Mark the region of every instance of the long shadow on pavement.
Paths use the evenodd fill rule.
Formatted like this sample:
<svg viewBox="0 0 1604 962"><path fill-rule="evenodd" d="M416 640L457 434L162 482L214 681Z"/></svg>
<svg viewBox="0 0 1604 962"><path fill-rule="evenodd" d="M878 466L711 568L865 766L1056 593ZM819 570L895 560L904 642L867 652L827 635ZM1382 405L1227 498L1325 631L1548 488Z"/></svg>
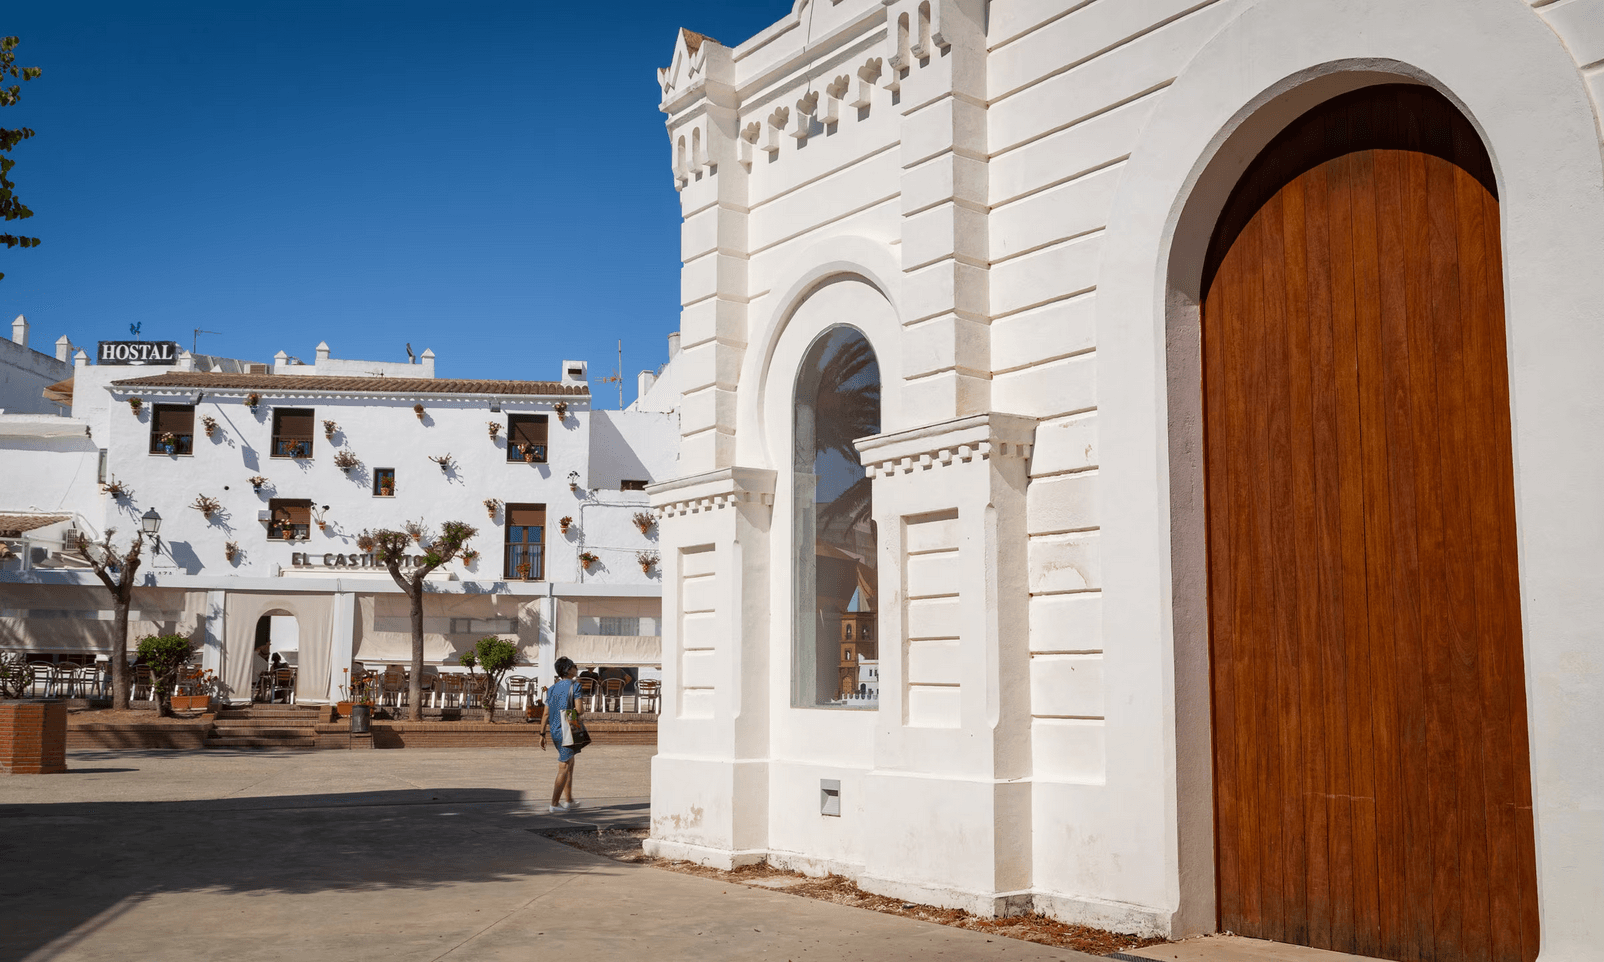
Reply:
<svg viewBox="0 0 1604 962"><path fill-rule="evenodd" d="M645 804L623 805L585 813L584 819L554 819L524 811L522 793L504 789L455 788L253 797L161 802L100 802L0 805L0 954L0 960L20 960L61 939L71 943L93 932L134 904L157 896L200 892L255 895L328 893L331 907L343 893L394 890L399 914L423 892L465 882L517 881L567 870L529 829L596 822L644 822ZM227 933L227 919L195 919L196 926ZM134 959L158 946L129 946Z"/></svg>

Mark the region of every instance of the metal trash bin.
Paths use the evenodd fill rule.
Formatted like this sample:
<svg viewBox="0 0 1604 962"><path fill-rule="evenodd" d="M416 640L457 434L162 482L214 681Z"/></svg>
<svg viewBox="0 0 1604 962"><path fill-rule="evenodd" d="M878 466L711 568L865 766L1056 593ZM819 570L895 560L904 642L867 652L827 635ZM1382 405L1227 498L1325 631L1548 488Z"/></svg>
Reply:
<svg viewBox="0 0 1604 962"><path fill-rule="evenodd" d="M352 705L350 719L350 734L369 734L371 730L372 706L363 704Z"/></svg>

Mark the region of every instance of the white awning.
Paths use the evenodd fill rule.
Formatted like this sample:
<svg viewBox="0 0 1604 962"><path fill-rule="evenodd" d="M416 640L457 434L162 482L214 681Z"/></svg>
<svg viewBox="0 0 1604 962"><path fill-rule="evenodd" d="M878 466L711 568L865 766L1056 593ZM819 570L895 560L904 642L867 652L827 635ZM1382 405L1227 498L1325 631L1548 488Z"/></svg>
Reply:
<svg viewBox="0 0 1604 962"><path fill-rule="evenodd" d="M659 636L590 635L583 634L558 638L556 655L569 657L579 665L659 666L662 660L662 640Z"/></svg>

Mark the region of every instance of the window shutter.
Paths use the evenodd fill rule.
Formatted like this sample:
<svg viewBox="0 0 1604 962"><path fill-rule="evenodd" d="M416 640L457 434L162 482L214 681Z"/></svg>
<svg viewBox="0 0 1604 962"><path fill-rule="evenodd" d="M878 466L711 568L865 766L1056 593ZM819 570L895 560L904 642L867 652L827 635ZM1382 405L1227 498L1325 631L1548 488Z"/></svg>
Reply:
<svg viewBox="0 0 1604 962"><path fill-rule="evenodd" d="M544 505L506 505L505 512L507 525L524 527L533 526L544 527L546 510Z"/></svg>
<svg viewBox="0 0 1604 962"><path fill-rule="evenodd" d="M513 446L524 443L540 445L546 444L548 439L548 420L546 415L511 415L509 419L509 437Z"/></svg>
<svg viewBox="0 0 1604 962"><path fill-rule="evenodd" d="M163 433L170 432L176 435L193 435L194 407L186 405L160 405L155 406L152 429L158 436Z"/></svg>
<svg viewBox="0 0 1604 962"><path fill-rule="evenodd" d="M287 409L275 411L275 436L283 438L312 439L314 432L314 410L305 410Z"/></svg>
<svg viewBox="0 0 1604 962"><path fill-rule="evenodd" d="M272 499L270 503L270 510L274 519L288 524L309 524L311 501L307 499Z"/></svg>

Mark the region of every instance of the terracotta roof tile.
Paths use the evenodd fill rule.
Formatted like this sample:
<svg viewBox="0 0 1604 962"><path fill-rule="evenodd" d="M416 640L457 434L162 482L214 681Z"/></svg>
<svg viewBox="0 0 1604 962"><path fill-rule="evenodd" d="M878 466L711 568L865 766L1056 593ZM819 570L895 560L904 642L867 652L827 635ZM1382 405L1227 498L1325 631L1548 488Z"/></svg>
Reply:
<svg viewBox="0 0 1604 962"><path fill-rule="evenodd" d="M710 40L717 45L717 40L706 35L695 32L685 28L680 28L685 39L688 51L692 54L697 53L702 43Z"/></svg>
<svg viewBox="0 0 1604 962"><path fill-rule="evenodd" d="M71 515L63 514L8 514L0 513L0 537L20 537L22 533L70 519Z"/></svg>
<svg viewBox="0 0 1604 962"><path fill-rule="evenodd" d="M120 388L185 388L305 393L379 393L409 395L465 394L482 395L586 396L590 393L587 385L567 385L557 382L423 378L365 377L178 372L170 372L159 375L113 381L112 386Z"/></svg>

